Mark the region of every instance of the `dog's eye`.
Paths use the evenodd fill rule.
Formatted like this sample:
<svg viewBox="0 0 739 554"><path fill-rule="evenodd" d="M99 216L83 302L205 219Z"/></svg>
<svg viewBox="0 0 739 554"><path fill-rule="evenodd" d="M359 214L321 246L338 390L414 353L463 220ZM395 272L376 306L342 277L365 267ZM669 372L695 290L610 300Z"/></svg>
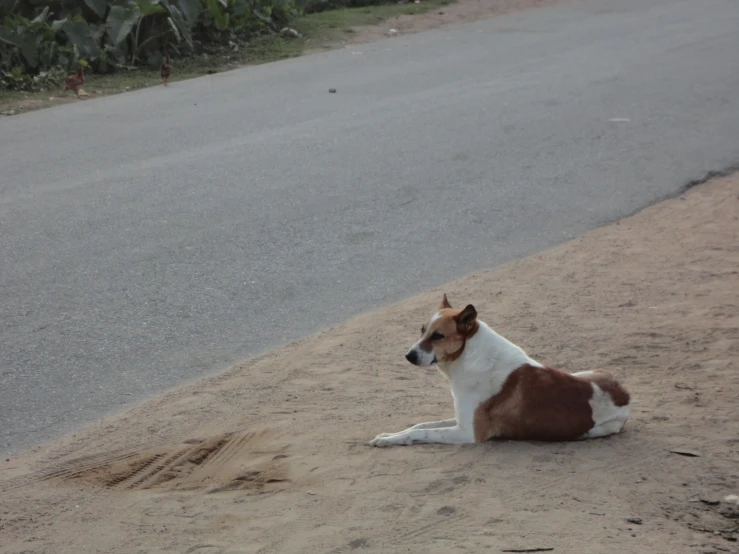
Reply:
<svg viewBox="0 0 739 554"><path fill-rule="evenodd" d="M443 339L444 337L445 336L437 332L434 332L431 337L431 340L434 341L438 341Z"/></svg>
<svg viewBox="0 0 739 554"><path fill-rule="evenodd" d="M423 326L421 328L421 333L422 335L425 334L426 330L426 328L427 327Z"/></svg>

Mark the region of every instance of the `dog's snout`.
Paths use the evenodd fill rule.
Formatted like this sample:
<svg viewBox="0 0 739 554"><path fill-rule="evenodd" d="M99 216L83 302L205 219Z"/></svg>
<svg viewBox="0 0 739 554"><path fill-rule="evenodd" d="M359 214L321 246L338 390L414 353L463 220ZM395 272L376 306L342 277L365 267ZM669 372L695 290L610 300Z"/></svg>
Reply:
<svg viewBox="0 0 739 554"><path fill-rule="evenodd" d="M418 355L415 349L414 350L410 350L405 356L408 361L413 364L416 365L418 361Z"/></svg>

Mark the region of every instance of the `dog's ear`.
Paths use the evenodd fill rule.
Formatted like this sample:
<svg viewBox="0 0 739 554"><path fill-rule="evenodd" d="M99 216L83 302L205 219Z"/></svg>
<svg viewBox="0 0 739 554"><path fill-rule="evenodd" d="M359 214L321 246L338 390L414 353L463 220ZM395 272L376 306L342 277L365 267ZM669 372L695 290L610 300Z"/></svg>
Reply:
<svg viewBox="0 0 739 554"><path fill-rule="evenodd" d="M451 304L448 301L446 294L443 294L442 302L441 302L439 310L440 309L447 309L452 308Z"/></svg>
<svg viewBox="0 0 739 554"><path fill-rule="evenodd" d="M471 336L476 331L477 325L477 314L476 310L472 304L468 304L455 318L458 332L464 336Z"/></svg>

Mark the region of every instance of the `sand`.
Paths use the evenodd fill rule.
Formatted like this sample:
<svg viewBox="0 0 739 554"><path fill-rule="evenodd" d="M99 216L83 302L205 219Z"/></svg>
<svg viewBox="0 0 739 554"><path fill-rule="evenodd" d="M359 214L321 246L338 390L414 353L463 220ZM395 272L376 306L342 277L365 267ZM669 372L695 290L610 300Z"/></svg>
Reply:
<svg viewBox="0 0 739 554"><path fill-rule="evenodd" d="M169 392L34 451L0 463L0 553L337 553L357 550L388 553L495 552L513 548L553 548L556 554L644 552L656 553L738 552L739 508L720 500L739 491L739 175L710 182L552 250L452 282L247 362L225 373ZM424 445L378 449L366 445L378 433L400 430L413 423L453 416L448 389L434 369L411 366L402 358L424 319L435 310L444 291L453 304L474 303L482 319L544 363L574 372L600 366L615 373L632 392L634 410L622 435L575 443L498 442L464 446Z"/></svg>

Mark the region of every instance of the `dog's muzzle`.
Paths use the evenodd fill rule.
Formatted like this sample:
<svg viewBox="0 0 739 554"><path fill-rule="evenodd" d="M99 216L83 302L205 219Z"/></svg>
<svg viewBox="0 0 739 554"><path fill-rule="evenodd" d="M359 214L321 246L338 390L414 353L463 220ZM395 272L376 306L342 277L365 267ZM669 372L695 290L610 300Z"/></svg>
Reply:
<svg viewBox="0 0 739 554"><path fill-rule="evenodd" d="M437 362L436 356L431 352L427 352L420 350L416 348L412 348L405 356L408 361L414 365L419 366L427 366L432 365Z"/></svg>

